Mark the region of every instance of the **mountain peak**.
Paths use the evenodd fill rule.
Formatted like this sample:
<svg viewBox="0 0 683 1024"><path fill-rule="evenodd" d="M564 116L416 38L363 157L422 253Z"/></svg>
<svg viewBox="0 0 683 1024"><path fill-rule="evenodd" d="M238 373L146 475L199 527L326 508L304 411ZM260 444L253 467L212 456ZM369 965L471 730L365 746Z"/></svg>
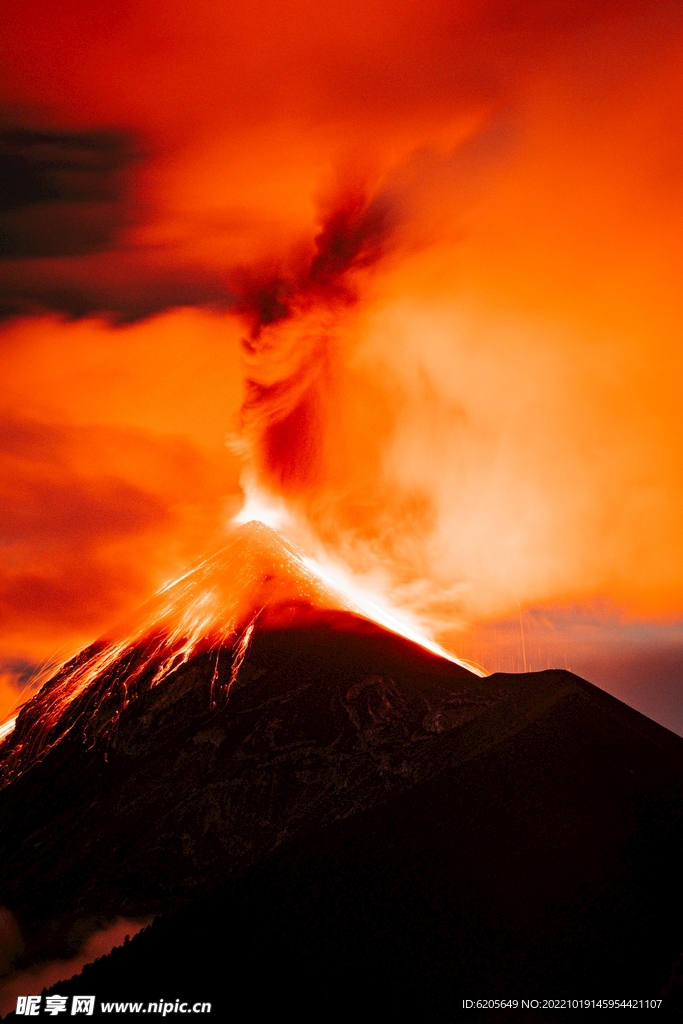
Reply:
<svg viewBox="0 0 683 1024"><path fill-rule="evenodd" d="M165 585L143 608L144 621L150 628L164 621L193 635L198 628L207 634L217 630L224 638L255 615L265 615L270 621L288 613L295 606L322 609L347 609L351 606L336 592L306 566L299 552L271 528L258 521L251 521L234 529L227 544L218 551Z"/></svg>
<svg viewBox="0 0 683 1024"><path fill-rule="evenodd" d="M244 658L256 623L269 628L301 624L323 611L352 611L352 605L307 567L298 551L267 525L253 520L232 530L225 546L164 585L158 592L134 613L63 666L21 710L14 730L0 747L0 766L4 767L4 785L40 758L86 717L92 722L102 718L105 730L115 723L121 711L137 696L140 687L153 688L196 655L223 650L232 652L234 677Z"/></svg>

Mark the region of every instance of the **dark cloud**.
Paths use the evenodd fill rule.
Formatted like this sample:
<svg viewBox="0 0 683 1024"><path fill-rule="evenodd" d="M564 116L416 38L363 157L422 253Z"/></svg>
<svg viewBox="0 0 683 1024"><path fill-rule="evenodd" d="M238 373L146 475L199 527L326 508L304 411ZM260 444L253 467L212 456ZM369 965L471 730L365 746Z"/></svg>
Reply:
<svg viewBox="0 0 683 1024"><path fill-rule="evenodd" d="M142 320L169 309L189 306L227 308L235 300L223 274L211 268L195 264L159 266L156 253L131 250L115 251L73 258L22 260L0 262L0 320L50 311L59 312L72 319L102 314L114 323L124 324Z"/></svg>
<svg viewBox="0 0 683 1024"><path fill-rule="evenodd" d="M0 131L0 259L9 259L76 255L100 251L114 244L119 230L124 226L129 215L126 202L127 174L136 158L133 139L122 131L102 130L73 132L23 127L14 127Z"/></svg>
<svg viewBox="0 0 683 1024"><path fill-rule="evenodd" d="M0 209L8 210L46 202L113 201L122 198L122 182L118 173L131 161L131 140L122 133L101 130L76 133L19 128L0 131Z"/></svg>
<svg viewBox="0 0 683 1024"><path fill-rule="evenodd" d="M395 243L395 229L399 222L399 205L390 192L381 190L372 196L358 188L341 196L326 210L309 255L287 275L258 274L254 271L239 284L235 309L245 320L250 330L242 344L255 372L247 374L241 417L242 435L251 449L252 460L267 477L285 491L295 491L312 480L319 468L324 419L323 406L327 397L321 384L328 359L328 328L325 319L354 304L359 296L353 272L368 268L379 262ZM311 316L315 322L302 330L306 337L293 346L277 336L277 325L292 320L304 323Z"/></svg>
<svg viewBox="0 0 683 1024"><path fill-rule="evenodd" d="M234 308L250 325L252 337L257 339L263 327L287 318L300 311L302 305L347 303L353 301L354 293L347 276L349 271L370 266L379 260L388 247L396 217L396 211L390 194L382 192L369 198L361 189L340 198L324 216L320 229L314 239L310 258L302 260L282 275L255 268L233 274L236 296Z"/></svg>
<svg viewBox="0 0 683 1024"><path fill-rule="evenodd" d="M123 243L122 232L141 220L141 207L135 198L137 176L148 158L139 139L121 129L95 129L76 132L23 125L0 129L0 319L54 310L74 318L102 314L118 324L132 322L178 306L228 305L232 299L221 274L153 247L130 247Z"/></svg>

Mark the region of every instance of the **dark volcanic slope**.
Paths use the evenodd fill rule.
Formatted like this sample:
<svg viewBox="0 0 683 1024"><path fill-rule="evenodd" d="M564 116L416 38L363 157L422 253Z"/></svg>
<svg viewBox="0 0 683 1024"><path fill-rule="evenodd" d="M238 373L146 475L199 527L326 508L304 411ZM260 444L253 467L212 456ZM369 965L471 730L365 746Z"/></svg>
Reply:
<svg viewBox="0 0 683 1024"><path fill-rule="evenodd" d="M460 999L472 996L657 996L682 945L683 741L566 671L479 678L351 614L319 610L290 628L257 628L226 702L211 711L210 690L231 678L230 655L217 668L215 655L199 654L153 689L141 681L137 698L124 707L113 733L73 731L0 794L0 900L16 914L28 943L24 962L66 953L85 920L166 915L124 949L92 968L74 988L117 998L208 997L225 1008L248 996L254 970L270 980L258 996L264 1009L296 1008L313 1016L377 998L430 1019L452 1019Z"/></svg>
<svg viewBox="0 0 683 1024"><path fill-rule="evenodd" d="M682 1009L680 982L666 985L683 943L683 770L683 741L585 682L562 672L490 678L491 692L536 695L535 711L517 732L503 724L511 704L493 706L469 723L471 746L457 728L440 739L448 750L440 769L404 791L390 790L383 802L321 828L311 828L191 906L165 918L55 992L93 992L110 999L211 999L215 1010L229 1015L237 1005L251 1005L262 1014L296 1013L299 1020L346 1020L374 1014L378 1019L450 1021L460 1016L463 998L667 998L668 1009ZM466 1019L520 1019L517 1013L466 1012ZM534 1010L533 1020L564 1020L572 1013Z"/></svg>

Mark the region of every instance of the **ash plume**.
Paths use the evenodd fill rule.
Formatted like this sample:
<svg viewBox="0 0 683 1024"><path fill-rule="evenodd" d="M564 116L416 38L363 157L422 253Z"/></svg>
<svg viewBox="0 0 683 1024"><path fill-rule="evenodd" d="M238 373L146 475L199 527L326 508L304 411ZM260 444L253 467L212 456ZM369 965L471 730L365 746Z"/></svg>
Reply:
<svg viewBox="0 0 683 1024"><path fill-rule="evenodd" d="M234 310L249 326L242 343L246 369L245 384L246 392L240 419L240 434L234 443L269 484L285 495L294 494L313 482L320 471L325 427L325 410L329 400L337 330L340 317L357 303L361 294L360 273L375 266L391 249L396 240L395 230L399 220L398 202L388 190L370 196L358 190L341 199L325 216L308 255L288 274L245 275Z"/></svg>

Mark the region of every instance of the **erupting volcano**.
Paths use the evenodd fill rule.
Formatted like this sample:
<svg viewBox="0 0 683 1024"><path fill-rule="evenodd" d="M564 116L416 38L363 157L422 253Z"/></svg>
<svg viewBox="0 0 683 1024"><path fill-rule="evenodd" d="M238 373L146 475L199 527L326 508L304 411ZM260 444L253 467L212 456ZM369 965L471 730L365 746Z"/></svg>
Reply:
<svg viewBox="0 0 683 1024"><path fill-rule="evenodd" d="M124 985L131 999L157 999L161 989L226 1006L267 959L274 979L273 1007L291 999L306 1008L361 998L373 1004L420 1006L430 1019L447 1019L463 991L495 981L517 994L542 984L567 995L574 983L624 985L635 964L655 996L665 985L679 942L678 858L683 852L683 741L568 672L484 676L375 623L309 569L295 549L262 523L238 526L223 549L172 581L126 623L70 661L25 705L0 749L3 771L1 892L22 936L4 997L6 1010L19 987L73 961L86 937L121 920L156 924L55 992L96 990L104 1000ZM555 914L569 915L570 928L554 930Z"/></svg>
<svg viewBox="0 0 683 1024"><path fill-rule="evenodd" d="M70 764L87 763L86 791L108 780L102 809L120 847L126 814L121 806L111 820L111 798L123 775L136 791L133 828L139 828L140 799L164 834L172 816L177 819L162 844L176 845L178 822L188 813L192 821L183 833L192 848L206 840L214 850L206 864L193 854L181 873L176 864L151 900L133 885L121 913L141 917L182 904L188 892L204 889L215 871L231 873L299 831L310 817L334 818L377 799L373 774L383 779L380 791L400 787L430 773L431 748L440 735L513 698L462 666L432 654L364 619L306 568L295 551L263 524L250 523L236 530L230 544L164 588L118 636L104 638L62 668L22 710L2 749L6 798L12 806L23 789L32 794L37 778L63 791ZM121 895L106 894L111 881L88 879L85 893L66 898L71 915L81 899L97 917L113 913ZM117 859L116 874L140 870L151 836L132 839L126 859ZM230 810L223 824L208 824L225 799ZM264 784L275 805L267 815L258 791ZM53 823L47 842L61 846L67 839ZM519 728L519 711L513 712L503 731ZM407 681L417 668L423 677L417 689ZM215 864L219 848L227 843L228 860ZM224 758L230 748L236 773L225 769ZM49 916L50 898L39 916ZM179 770L185 782L170 781ZM143 771L139 757L151 765Z"/></svg>
<svg viewBox="0 0 683 1024"><path fill-rule="evenodd" d="M102 638L63 667L21 713L18 725L13 718L4 728L9 737L2 748L3 785L41 758L71 731L77 730L94 743L114 730L120 714L140 693L158 686L194 658L208 654L214 663L209 703L213 711L227 701L256 629L297 628L324 612L362 612L352 600L330 586L310 568L295 549L264 524L254 521L236 529L227 546L170 582L130 620L111 635ZM414 639L414 631L405 626L403 631ZM435 645L424 639L424 647L434 649ZM226 679L225 664L231 666Z"/></svg>
<svg viewBox="0 0 683 1024"><path fill-rule="evenodd" d="M119 3L108 0L4 0L0 76L0 809L0 1014L31 992L41 1013L87 991L99 1000L208 1004L223 1018L258 993L262 1011L304 1020L365 1015L451 1022L469 999L575 999L635 999L681 1012L683 928L683 585L680 221L683 193L680 135L682 7L671 0L390 0Z"/></svg>

